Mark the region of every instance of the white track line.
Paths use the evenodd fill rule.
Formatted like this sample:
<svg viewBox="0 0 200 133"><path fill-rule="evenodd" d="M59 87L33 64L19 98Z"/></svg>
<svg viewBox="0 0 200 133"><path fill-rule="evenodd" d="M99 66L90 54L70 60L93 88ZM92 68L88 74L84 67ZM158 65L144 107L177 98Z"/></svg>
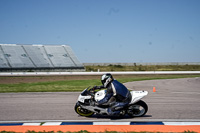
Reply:
<svg viewBox="0 0 200 133"><path fill-rule="evenodd" d="M200 122L163 122L165 126L166 125L200 125Z"/></svg>
<svg viewBox="0 0 200 133"><path fill-rule="evenodd" d="M42 123L23 123L23 126L38 126Z"/></svg>
<svg viewBox="0 0 200 133"><path fill-rule="evenodd" d="M62 122L47 122L45 123L41 126L45 126L56 125L61 125Z"/></svg>
<svg viewBox="0 0 200 133"><path fill-rule="evenodd" d="M143 119L136 118L132 119L123 119L114 121L109 119L93 120L61 120L63 119L59 120L25 120L23 121L24 120L18 121L0 121L0 123L35 123L50 122L150 122L155 121L170 122L200 122L200 119Z"/></svg>

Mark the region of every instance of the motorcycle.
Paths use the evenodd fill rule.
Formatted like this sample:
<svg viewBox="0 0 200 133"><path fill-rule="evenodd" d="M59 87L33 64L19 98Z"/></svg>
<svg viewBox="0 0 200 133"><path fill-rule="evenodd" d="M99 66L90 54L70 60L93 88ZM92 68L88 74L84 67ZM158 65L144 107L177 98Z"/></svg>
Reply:
<svg viewBox="0 0 200 133"><path fill-rule="evenodd" d="M76 113L80 115L81 116L89 117L93 115L94 114L110 116L109 115L107 111L109 106L94 106L94 104L90 104L95 102L97 102L101 100L105 97L106 93L107 90L104 90L96 91L89 87L85 89L84 89L80 95L79 94L78 100L74 108ZM143 101L141 99L149 93L146 91L130 91L132 97L131 101L127 106L120 110L119 116L124 116L127 114L131 117L139 117L143 116L147 113L148 109L148 108L147 104Z"/></svg>

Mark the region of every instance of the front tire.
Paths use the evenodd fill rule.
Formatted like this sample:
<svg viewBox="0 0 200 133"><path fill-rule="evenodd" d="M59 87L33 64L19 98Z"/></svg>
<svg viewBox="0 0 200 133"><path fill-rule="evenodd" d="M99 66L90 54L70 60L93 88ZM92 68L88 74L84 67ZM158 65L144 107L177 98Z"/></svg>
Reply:
<svg viewBox="0 0 200 133"><path fill-rule="evenodd" d="M141 100L136 103L131 105L129 105L127 112L129 116L134 117L139 117L143 116L147 113L148 109L148 107L146 103L143 101Z"/></svg>
<svg viewBox="0 0 200 133"><path fill-rule="evenodd" d="M86 109L84 109L79 105L81 104L76 104L74 108L76 113L82 116L88 117L93 115L95 113L93 112L92 112Z"/></svg>

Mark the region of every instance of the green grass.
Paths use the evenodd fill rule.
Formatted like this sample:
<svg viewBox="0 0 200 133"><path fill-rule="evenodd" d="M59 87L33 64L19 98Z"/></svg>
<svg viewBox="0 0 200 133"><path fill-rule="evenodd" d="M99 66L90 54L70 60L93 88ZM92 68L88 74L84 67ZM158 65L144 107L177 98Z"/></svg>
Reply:
<svg viewBox="0 0 200 133"><path fill-rule="evenodd" d="M59 81L45 82L31 83L27 83L9 84L0 84L0 93L13 92L68 92L81 91L89 86L100 85L101 85L100 78L96 79L86 80L71 80ZM196 77L200 77L200 75L114 75L114 78L123 83L127 82L136 81L148 80L161 79L168 79L183 78Z"/></svg>
<svg viewBox="0 0 200 133"><path fill-rule="evenodd" d="M98 82L98 80L69 80L65 81L60 81L46 82L32 83L28 83L10 84L0 84L0 92L55 92L72 91L80 91L87 87L91 85L97 84Z"/></svg>

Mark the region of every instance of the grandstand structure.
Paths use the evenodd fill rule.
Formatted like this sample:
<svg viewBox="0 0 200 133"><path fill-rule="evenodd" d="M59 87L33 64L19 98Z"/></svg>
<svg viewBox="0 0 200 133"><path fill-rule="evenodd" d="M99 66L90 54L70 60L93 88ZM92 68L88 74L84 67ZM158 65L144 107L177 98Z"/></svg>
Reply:
<svg viewBox="0 0 200 133"><path fill-rule="evenodd" d="M78 59L74 53L69 45L28 45L8 44L0 44L0 71L83 71L85 70L83 65Z"/></svg>

